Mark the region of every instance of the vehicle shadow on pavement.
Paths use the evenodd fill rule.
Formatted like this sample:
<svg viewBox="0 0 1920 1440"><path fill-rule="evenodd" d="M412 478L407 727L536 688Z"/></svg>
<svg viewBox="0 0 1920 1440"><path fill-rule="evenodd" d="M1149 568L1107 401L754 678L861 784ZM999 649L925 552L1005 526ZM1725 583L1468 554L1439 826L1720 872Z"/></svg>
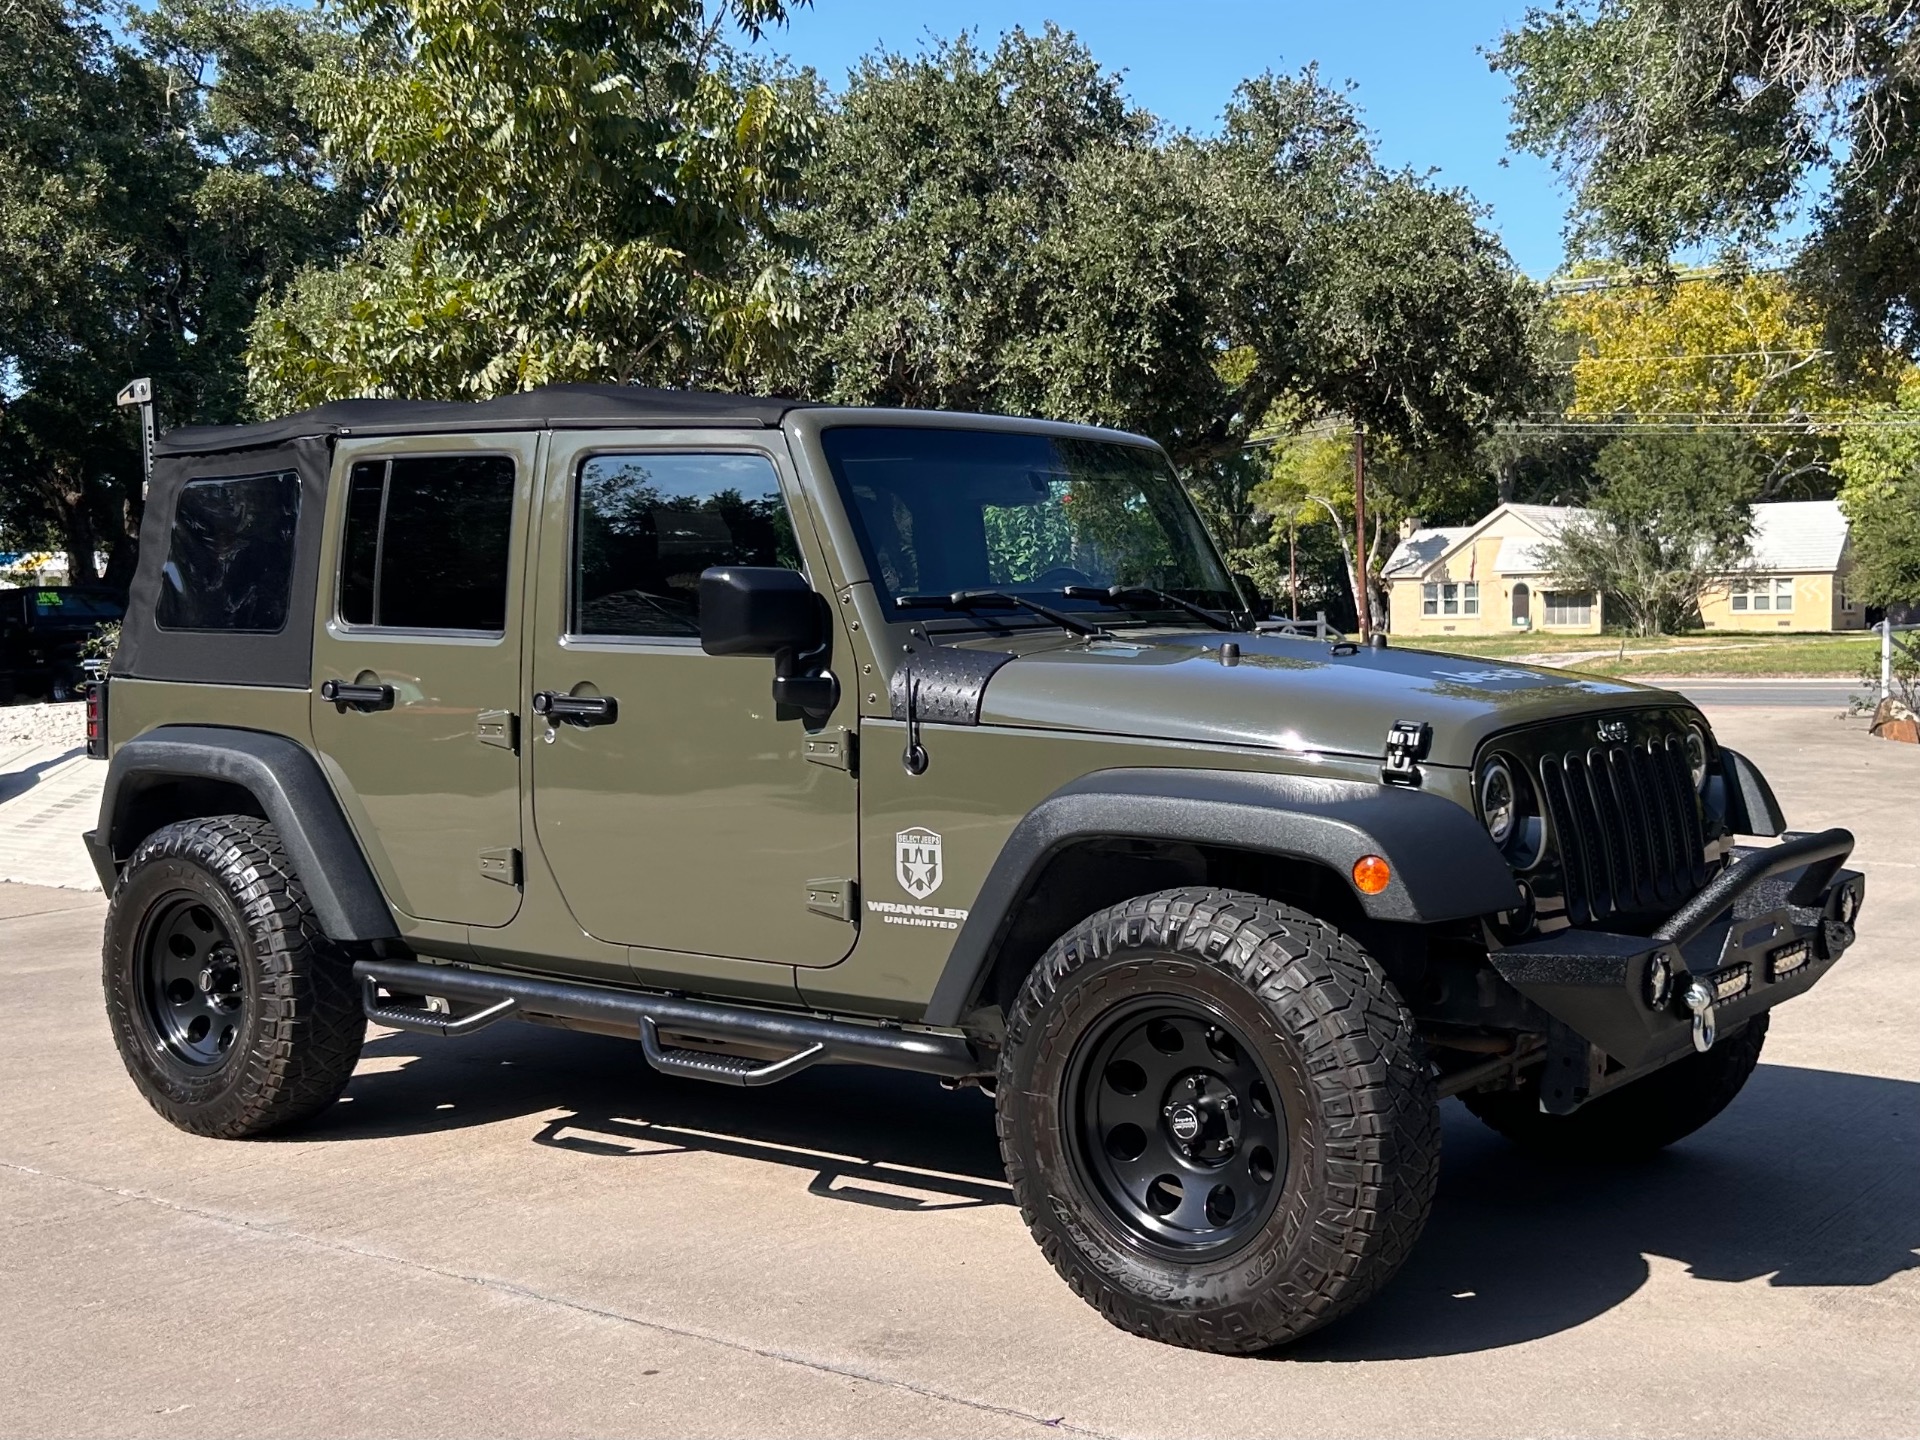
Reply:
<svg viewBox="0 0 1920 1440"><path fill-rule="evenodd" d="M1679 1263L1698 1279L1791 1286L1871 1287L1920 1263L1920 1083L1763 1064L1730 1110L1698 1135L1643 1163L1625 1166L1548 1165L1512 1148L1451 1102L1443 1108L1446 1147L1434 1214L1406 1266L1386 1290L1349 1318L1273 1356L1306 1363L1442 1356L1501 1348L1578 1327L1631 1298L1649 1279L1651 1256ZM352 1141L542 1116L532 1142L643 1167L648 1157L694 1150L789 1166L812 1176L806 1191L818 1198L913 1211L1011 1203L995 1141L991 1103L976 1091L948 1092L926 1077L853 1067L822 1067L771 1088L750 1092L650 1073L632 1041L508 1026L459 1042L388 1033L372 1039L345 1101L295 1139Z"/></svg>
<svg viewBox="0 0 1920 1440"><path fill-rule="evenodd" d="M55 755L43 759L32 765L0 774L0 805L27 793L37 785L42 775L71 761L84 751L84 745L77 745Z"/></svg>
<svg viewBox="0 0 1920 1440"><path fill-rule="evenodd" d="M1527 1157L1478 1124L1458 1105L1447 1105L1442 1178L1432 1217L1405 1268L1383 1293L1351 1317L1277 1355L1292 1361L1342 1361L1443 1356L1502 1347L1557 1333L1592 1319L1631 1297L1649 1277L1651 1256L1680 1263L1698 1279L1790 1286L1871 1287L1920 1264L1920 1083L1762 1064L1735 1105L1705 1130L1648 1161L1628 1166L1550 1165Z"/></svg>
<svg viewBox="0 0 1920 1440"><path fill-rule="evenodd" d="M1012 1203L995 1140L991 1102L977 1091L947 1092L931 1077L861 1067L823 1066L771 1087L751 1091L658 1075L647 1067L636 1042L512 1024L487 1035L449 1041L392 1032L370 1038L343 1103L298 1133L301 1140L356 1140L473 1126L561 1110L533 1136L533 1143L622 1161L693 1150L788 1166L810 1173L809 1193L830 1200L904 1210L932 1210Z"/></svg>

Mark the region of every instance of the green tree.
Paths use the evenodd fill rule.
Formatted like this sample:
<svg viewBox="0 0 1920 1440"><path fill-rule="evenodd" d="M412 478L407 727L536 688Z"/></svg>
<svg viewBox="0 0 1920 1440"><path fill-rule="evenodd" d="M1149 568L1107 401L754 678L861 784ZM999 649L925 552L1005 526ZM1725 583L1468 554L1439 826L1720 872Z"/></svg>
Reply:
<svg viewBox="0 0 1920 1440"><path fill-rule="evenodd" d="M1920 10L1906 0L1811 0L1562 0L1530 11L1494 52L1493 65L1513 77L1516 142L1555 161L1574 189L1573 243L1578 251L1611 254L1635 266L1661 267L1682 250L1712 242L1744 248L1779 240L1798 220L1811 222L1800 262L1803 283L1824 300L1828 334L1845 349L1872 355L1888 332L1910 348L1920 307L1920 129L1913 120L1913 56Z"/></svg>
<svg viewBox="0 0 1920 1440"><path fill-rule="evenodd" d="M1561 588L1598 591L1618 611L1634 634L1648 636L1677 631L1696 616L1700 597L1746 564L1753 524L1751 505L1762 484L1762 464L1751 446L1727 431L1704 430L1625 437L1607 444L1596 463L1597 486L1588 513L1564 524L1542 560Z"/></svg>
<svg viewBox="0 0 1920 1440"><path fill-rule="evenodd" d="M1867 409L1860 417L1864 423L1846 430L1835 467L1843 482L1839 498L1850 522L1854 564L1852 584L1861 602L1878 607L1920 600L1920 429L1912 428L1920 411L1920 372L1909 369L1901 380L1895 403Z"/></svg>
<svg viewBox="0 0 1920 1440"><path fill-rule="evenodd" d="M784 0L677 0L339 0L362 34L352 61L326 87L322 111L335 153L377 178L378 198L362 249L338 267L310 269L261 314L252 334L253 395L271 410L357 393L469 399L567 379L726 384L776 364L800 322L787 263L768 248L770 211L793 199L812 137L806 111L791 102L793 87L752 77L720 42L727 21L753 34L785 17Z"/></svg>
<svg viewBox="0 0 1920 1440"><path fill-rule="evenodd" d="M112 405L117 388L134 374L152 375L167 419L174 423L237 420L243 397L245 333L261 293L306 260L335 251L350 232L360 197L324 166L304 104L308 77L339 51L339 34L306 10L233 0L169 0L131 14L117 39L92 0L16 0L0 12L0 522L15 543L49 543L67 551L75 578L94 578L96 552L107 552L107 580L124 584L133 560L142 492L136 432Z"/></svg>
<svg viewBox="0 0 1920 1440"><path fill-rule="evenodd" d="M816 326L795 375L803 389L841 401L986 409L1076 419L1149 432L1195 477L1240 449L1283 399L1304 418L1343 413L1414 447L1466 446L1496 418L1519 409L1534 378L1533 297L1463 196L1380 166L1349 102L1313 75L1260 77L1239 87L1217 138L1175 134L1127 104L1117 76L1103 71L1075 38L1051 27L1038 36L1015 30L988 53L963 36L917 55L870 58L825 111L821 152L788 230L810 253L804 303Z"/></svg>

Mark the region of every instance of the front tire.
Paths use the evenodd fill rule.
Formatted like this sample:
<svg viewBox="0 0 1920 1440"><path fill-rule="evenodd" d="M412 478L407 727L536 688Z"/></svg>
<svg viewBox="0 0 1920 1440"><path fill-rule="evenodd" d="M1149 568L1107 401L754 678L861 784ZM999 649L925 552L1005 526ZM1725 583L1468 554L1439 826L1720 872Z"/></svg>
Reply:
<svg viewBox="0 0 1920 1440"><path fill-rule="evenodd" d="M1737 1096L1757 1066L1768 1028L1769 1014L1764 1011L1704 1054L1693 1054L1594 1099L1569 1115L1548 1115L1539 1109L1538 1076L1518 1089L1461 1095L1468 1109L1491 1128L1520 1147L1552 1160L1618 1162L1643 1158L1694 1133L1719 1115Z"/></svg>
<svg viewBox="0 0 1920 1440"><path fill-rule="evenodd" d="M322 933L271 824L255 817L227 816L170 824L142 842L115 888L104 935L103 984L112 1034L131 1078L154 1109L183 1131L221 1138L244 1138L296 1125L332 1105L350 1080L364 1038L365 1021L348 960Z"/></svg>
<svg viewBox="0 0 1920 1440"><path fill-rule="evenodd" d="M1316 917L1249 893L1184 888L1136 898L1093 915L1058 940L1029 975L1009 1015L997 1086L1001 1148L1020 1212L1049 1260L1077 1293L1121 1329L1191 1348L1240 1354L1284 1344L1349 1312L1374 1294L1402 1264L1426 1220L1437 1175L1439 1140L1436 1095L1411 1016L1382 970L1356 942Z"/></svg>

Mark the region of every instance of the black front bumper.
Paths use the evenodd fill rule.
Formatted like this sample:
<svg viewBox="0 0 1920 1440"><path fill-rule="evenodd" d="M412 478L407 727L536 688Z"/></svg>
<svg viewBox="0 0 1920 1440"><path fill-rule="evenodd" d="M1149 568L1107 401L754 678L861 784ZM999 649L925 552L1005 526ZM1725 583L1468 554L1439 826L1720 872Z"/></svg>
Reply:
<svg viewBox="0 0 1920 1440"><path fill-rule="evenodd" d="M1833 829L1815 834L1787 835L1777 846L1736 848L1719 874L1649 937L1572 928L1491 954L1494 969L1534 1004L1599 1054L1593 1077L1625 1080L1704 1048L1774 1006L1811 988L1851 944L1864 895L1864 876L1842 867L1854 844L1850 831Z"/></svg>

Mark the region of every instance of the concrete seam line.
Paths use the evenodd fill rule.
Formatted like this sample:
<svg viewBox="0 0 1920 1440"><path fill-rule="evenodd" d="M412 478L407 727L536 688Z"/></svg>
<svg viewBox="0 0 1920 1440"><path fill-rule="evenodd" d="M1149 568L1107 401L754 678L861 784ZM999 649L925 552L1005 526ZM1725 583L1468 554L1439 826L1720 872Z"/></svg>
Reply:
<svg viewBox="0 0 1920 1440"><path fill-rule="evenodd" d="M92 904L83 902L77 905L22 913L14 915L0 916L0 927L13 921L50 915L73 914L93 908Z"/></svg>
<svg viewBox="0 0 1920 1440"><path fill-rule="evenodd" d="M48 1171L1 1159L0 1169L125 1200L136 1201L194 1219L256 1235L395 1266L498 1293L684 1339L712 1344L754 1357L902 1391L914 1395L1020 1421L1058 1433L1078 1435L1093 1440L1120 1440L1111 1433L1084 1428L1028 1411L960 1395L939 1388L793 1352L755 1344L699 1328L644 1318L579 1300L545 1293L513 1282L457 1270L276 1225L263 1224L145 1192Z"/></svg>

